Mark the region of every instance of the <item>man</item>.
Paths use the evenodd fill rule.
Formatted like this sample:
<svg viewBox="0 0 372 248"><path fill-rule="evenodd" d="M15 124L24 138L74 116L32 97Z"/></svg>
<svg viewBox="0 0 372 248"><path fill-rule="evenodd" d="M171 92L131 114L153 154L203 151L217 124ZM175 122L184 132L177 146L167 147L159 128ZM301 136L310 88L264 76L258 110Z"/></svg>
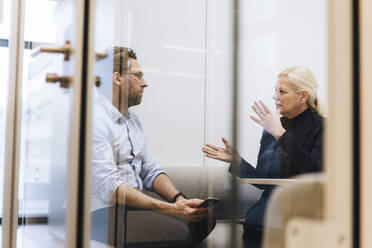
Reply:
<svg viewBox="0 0 372 248"><path fill-rule="evenodd" d="M141 124L138 118L129 108L141 104L144 90L148 85L144 78L135 52L122 47L115 47L113 52L112 97L112 104L103 94L97 93L95 97L94 114L92 168L92 192L91 196L92 212L92 238L116 247L122 247L126 236L126 247L142 245L146 247L193 247L207 236L213 229L215 225L215 218L211 216L211 209L196 207L203 201L199 199L187 199L185 195L177 190L165 172L159 166L152 156ZM143 185L147 190L154 191L166 201L159 200L142 193Z"/></svg>

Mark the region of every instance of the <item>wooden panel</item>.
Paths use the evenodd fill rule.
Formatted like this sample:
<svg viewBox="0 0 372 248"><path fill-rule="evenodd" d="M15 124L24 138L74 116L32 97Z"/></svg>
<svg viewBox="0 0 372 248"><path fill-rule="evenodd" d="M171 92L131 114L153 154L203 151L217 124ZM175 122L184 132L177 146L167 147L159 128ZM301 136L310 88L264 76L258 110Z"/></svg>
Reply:
<svg viewBox="0 0 372 248"><path fill-rule="evenodd" d="M361 168L360 172L361 188L361 214L360 218L361 222L361 248L367 248L372 247L372 237L370 233L372 229L372 196L371 192L372 186L372 182L370 178L372 174L372 155L371 151L372 143L372 113L371 109L372 103L372 70L372 29L372 2L369 0L361 0L359 13L360 19L360 29L361 33L360 40L360 64L361 68L360 75L360 95L361 99L360 103L361 125Z"/></svg>
<svg viewBox="0 0 372 248"><path fill-rule="evenodd" d="M337 226L342 230L342 242L345 247L352 247L352 211L353 203L352 199L353 151L353 110L352 91L353 93L352 50L353 46L352 39L352 0L329 0L329 25L328 23L329 32L329 117L326 122L325 149L325 166L327 173L325 214L328 221Z"/></svg>

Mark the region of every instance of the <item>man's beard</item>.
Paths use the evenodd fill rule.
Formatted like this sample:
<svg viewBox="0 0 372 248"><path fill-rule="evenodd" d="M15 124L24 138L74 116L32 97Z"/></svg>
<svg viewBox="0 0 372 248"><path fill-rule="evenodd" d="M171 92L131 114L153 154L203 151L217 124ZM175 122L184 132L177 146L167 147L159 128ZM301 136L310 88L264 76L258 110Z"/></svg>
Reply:
<svg viewBox="0 0 372 248"><path fill-rule="evenodd" d="M128 102L129 107L133 106L138 105L142 102L142 96L139 94L135 95L137 96L129 97Z"/></svg>

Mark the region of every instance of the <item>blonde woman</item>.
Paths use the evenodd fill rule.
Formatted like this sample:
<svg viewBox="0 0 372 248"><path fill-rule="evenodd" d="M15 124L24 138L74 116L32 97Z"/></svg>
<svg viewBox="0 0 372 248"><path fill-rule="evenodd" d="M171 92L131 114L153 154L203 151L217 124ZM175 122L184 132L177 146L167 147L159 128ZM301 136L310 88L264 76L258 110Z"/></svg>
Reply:
<svg viewBox="0 0 372 248"><path fill-rule="evenodd" d="M322 170L323 117L321 116L317 91L318 86L315 78L312 72L308 69L304 67L293 67L283 71L279 74L273 97L276 107L276 111L274 114L262 101L254 102L252 109L257 115L250 118L264 128L259 151L256 168L239 156L238 161L239 166L234 169L231 165L228 171L242 178L288 178L299 174L311 172L317 172ZM247 212L245 221L243 239L245 247L261 247L264 215L267 202L274 186L262 185L254 185L264 190L264 191L259 201L251 208ZM222 138L226 148L217 147L208 143L202 149L207 157L231 163L233 159L232 149L227 140Z"/></svg>

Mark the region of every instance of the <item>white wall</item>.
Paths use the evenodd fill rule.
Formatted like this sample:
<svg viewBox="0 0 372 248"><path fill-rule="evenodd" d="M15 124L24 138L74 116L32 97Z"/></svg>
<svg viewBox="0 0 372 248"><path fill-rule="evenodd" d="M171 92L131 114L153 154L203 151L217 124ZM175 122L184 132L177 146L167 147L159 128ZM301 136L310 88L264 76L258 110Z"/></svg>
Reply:
<svg viewBox="0 0 372 248"><path fill-rule="evenodd" d="M205 54L206 10L205 1L195 0L162 0L156 1L148 0L131 1L131 23L130 44L137 52L139 61L145 73L145 78L150 86L146 89L142 104L135 108L143 122L154 154L160 163L164 166L201 166L203 162L203 155L200 149L204 143L204 120L205 112L204 108L205 90Z"/></svg>
<svg viewBox="0 0 372 248"><path fill-rule="evenodd" d="M327 1L321 0L268 0L264 1L257 0L241 1L241 43L240 72L239 117L239 152L255 165L259 146L259 141L263 130L248 117L254 114L250 107L255 100L262 100L274 110L274 103L272 97L279 72L285 69L296 65L305 66L314 72L318 80L320 98L325 104L327 100L327 15Z"/></svg>

